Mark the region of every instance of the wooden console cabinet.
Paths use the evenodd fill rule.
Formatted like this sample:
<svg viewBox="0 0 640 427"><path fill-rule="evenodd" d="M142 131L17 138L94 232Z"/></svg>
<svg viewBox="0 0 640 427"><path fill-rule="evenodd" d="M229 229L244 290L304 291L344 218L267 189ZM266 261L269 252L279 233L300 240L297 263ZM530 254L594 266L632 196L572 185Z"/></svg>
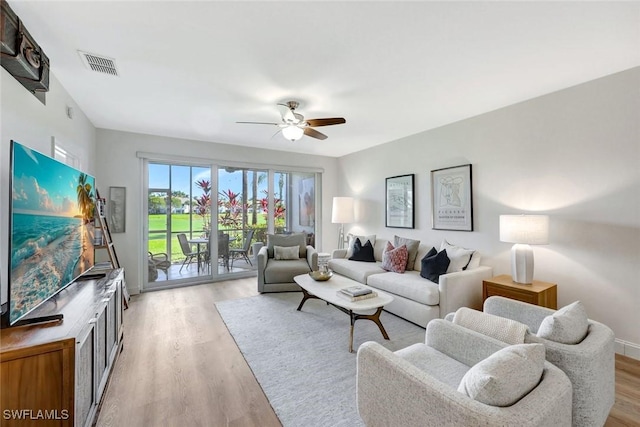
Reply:
<svg viewBox="0 0 640 427"><path fill-rule="evenodd" d="M63 313L63 321L4 329L0 333L0 425L5 426L57 426L86 427L92 425L109 377L123 343L123 304L124 270L109 270L103 279L79 281L62 290L58 295L34 311L33 316L42 316L57 313Z"/></svg>
<svg viewBox="0 0 640 427"><path fill-rule="evenodd" d="M489 296L500 296L517 300L553 309L557 309L557 284L534 280L532 284L520 284L513 281L511 275L501 275L483 281L483 303Z"/></svg>

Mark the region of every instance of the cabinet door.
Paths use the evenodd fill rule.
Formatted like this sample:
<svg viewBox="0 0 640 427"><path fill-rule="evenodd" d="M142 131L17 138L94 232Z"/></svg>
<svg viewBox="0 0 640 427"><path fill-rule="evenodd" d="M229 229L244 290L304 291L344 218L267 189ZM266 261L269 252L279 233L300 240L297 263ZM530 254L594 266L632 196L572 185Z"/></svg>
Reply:
<svg viewBox="0 0 640 427"><path fill-rule="evenodd" d="M91 426L96 406L96 338L95 319L92 319L86 328L78 337L76 344L76 389L75 402L76 426L81 427Z"/></svg>
<svg viewBox="0 0 640 427"><path fill-rule="evenodd" d="M106 381L108 363L107 362L107 314L106 305L103 304L97 315L96 330L96 334L97 338L96 343L96 369L97 377L96 381L97 383L96 398L99 402L100 397L102 394Z"/></svg>
<svg viewBox="0 0 640 427"><path fill-rule="evenodd" d="M117 353L117 339L118 335L117 314L117 305L116 303L117 295L115 286L107 303L107 328L106 343L107 365L111 365Z"/></svg>

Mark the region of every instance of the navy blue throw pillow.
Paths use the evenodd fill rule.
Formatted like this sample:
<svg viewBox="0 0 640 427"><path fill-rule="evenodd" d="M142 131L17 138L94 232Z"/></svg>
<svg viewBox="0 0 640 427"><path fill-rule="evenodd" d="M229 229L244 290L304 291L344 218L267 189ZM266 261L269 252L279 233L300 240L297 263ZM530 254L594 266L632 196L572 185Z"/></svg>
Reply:
<svg viewBox="0 0 640 427"><path fill-rule="evenodd" d="M374 252L372 244L369 240L363 245L358 237L354 242L353 255L348 260L367 262L375 262Z"/></svg>
<svg viewBox="0 0 640 427"><path fill-rule="evenodd" d="M421 269L420 276L438 284L440 275L446 273L448 267L450 263L450 260L446 252L446 249L438 253L434 248L421 260Z"/></svg>

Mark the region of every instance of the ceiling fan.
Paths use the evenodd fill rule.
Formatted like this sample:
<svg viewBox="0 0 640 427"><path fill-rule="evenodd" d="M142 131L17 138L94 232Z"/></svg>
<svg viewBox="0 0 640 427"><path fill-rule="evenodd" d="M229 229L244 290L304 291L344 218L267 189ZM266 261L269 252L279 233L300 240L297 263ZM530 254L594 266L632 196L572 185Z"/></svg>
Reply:
<svg viewBox="0 0 640 427"><path fill-rule="evenodd" d="M297 101L289 101L285 104L277 104L285 108L282 113L282 123L258 122L239 121L235 123L248 124L259 124L274 125L279 127L284 137L292 141L298 140L304 135L321 140L325 140L328 136L312 128L316 127L334 125L347 123L344 118L333 118L305 119L303 115L296 112L295 111L299 104Z"/></svg>

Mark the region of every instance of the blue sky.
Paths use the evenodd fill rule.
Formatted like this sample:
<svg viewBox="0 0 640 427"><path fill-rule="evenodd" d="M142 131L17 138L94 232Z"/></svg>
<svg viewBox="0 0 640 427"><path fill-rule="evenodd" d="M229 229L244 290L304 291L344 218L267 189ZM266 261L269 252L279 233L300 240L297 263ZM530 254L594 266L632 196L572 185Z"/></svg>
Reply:
<svg viewBox="0 0 640 427"><path fill-rule="evenodd" d="M80 172L75 169L18 143L14 143L13 174L13 189L12 196L14 213L27 213L63 216L73 216L80 215L77 202L77 188ZM95 179L89 175L88 181L95 190Z"/></svg>

